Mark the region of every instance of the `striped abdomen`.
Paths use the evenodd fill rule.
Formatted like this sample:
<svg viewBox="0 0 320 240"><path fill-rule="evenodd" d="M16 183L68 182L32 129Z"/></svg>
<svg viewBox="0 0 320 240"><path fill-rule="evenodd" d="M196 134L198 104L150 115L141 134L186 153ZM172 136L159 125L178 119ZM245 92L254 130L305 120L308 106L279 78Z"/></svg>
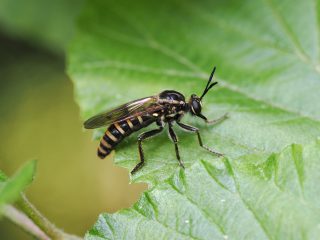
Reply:
<svg viewBox="0 0 320 240"><path fill-rule="evenodd" d="M104 158L111 153L111 152L125 137L130 135L132 133L139 130L144 127L148 126L156 120L154 117L146 116L135 116L133 117L128 119L113 123L113 124L109 126L104 135L101 139L98 149L97 153L100 158Z"/></svg>

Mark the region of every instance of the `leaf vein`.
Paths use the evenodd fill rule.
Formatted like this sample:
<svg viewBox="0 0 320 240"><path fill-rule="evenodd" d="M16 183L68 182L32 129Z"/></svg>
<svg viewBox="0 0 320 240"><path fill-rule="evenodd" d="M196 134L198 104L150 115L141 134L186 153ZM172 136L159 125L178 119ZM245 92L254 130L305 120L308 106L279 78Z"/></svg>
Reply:
<svg viewBox="0 0 320 240"><path fill-rule="evenodd" d="M163 227L169 230L177 233L189 239L198 239L196 238L192 238L184 233L179 231L176 229L174 229L165 224L161 222L157 219L156 218L152 219L149 218L139 211L137 211L139 210L134 208L131 210L137 213L141 216L149 221L153 221L159 224ZM199 238L198 240L200 240Z"/></svg>
<svg viewBox="0 0 320 240"><path fill-rule="evenodd" d="M214 219L203 209L192 200L187 194L183 194L176 189L173 184L169 181L168 182L168 183L172 188L176 192L181 196L185 198L192 206L196 207L206 219L214 225L217 226L218 230L224 235L226 235L226 233L223 227Z"/></svg>
<svg viewBox="0 0 320 240"><path fill-rule="evenodd" d="M257 222L260 227L265 234L267 238L272 239L273 239L269 232L267 230L263 223L259 218L252 207L249 205L243 197L240 190L240 185L235 176L233 168L230 162L226 158L225 163L231 171L230 174L232 177L234 181L239 198L244 205L247 209L252 215Z"/></svg>
<svg viewBox="0 0 320 240"><path fill-rule="evenodd" d="M293 44L294 47L297 55L302 61L311 65L317 73L320 73L320 67L318 64L314 64L311 59L305 52L296 36L293 31L283 17L279 12L273 2L273 0L265 0L265 2L270 8L276 20L282 28L284 33L286 34Z"/></svg>
<svg viewBox="0 0 320 240"><path fill-rule="evenodd" d="M301 170L298 165L299 163L303 164L303 157L302 148L299 148L299 145L293 145L291 149L292 154L292 158L293 162L298 178L299 186L301 191L302 197L302 201L305 202L304 195L303 179L303 165L299 166L302 168Z"/></svg>
<svg viewBox="0 0 320 240"><path fill-rule="evenodd" d="M206 22L220 28L224 31L228 31L232 33L236 34L256 44L261 47L267 47L278 51L284 53L292 55L298 57L299 60L301 60L299 56L287 49L280 47L274 43L261 38L255 36L251 34L243 29L240 29L234 25L233 25L226 21L222 20L222 18L217 18L212 14L207 13L204 9L199 9L199 13L200 11L202 13L198 15L199 18L204 20ZM192 5L190 11L194 10L196 6Z"/></svg>

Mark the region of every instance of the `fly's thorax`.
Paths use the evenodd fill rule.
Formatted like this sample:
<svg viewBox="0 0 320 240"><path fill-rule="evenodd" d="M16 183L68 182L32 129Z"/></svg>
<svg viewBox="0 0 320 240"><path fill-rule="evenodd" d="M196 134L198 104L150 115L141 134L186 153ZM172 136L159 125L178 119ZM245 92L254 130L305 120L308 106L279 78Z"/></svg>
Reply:
<svg viewBox="0 0 320 240"><path fill-rule="evenodd" d="M177 120L181 118L185 112L186 106L185 98L184 95L176 91L172 90L165 90L159 94L158 103L165 106L163 107L161 114L161 120L167 122Z"/></svg>
<svg viewBox="0 0 320 240"><path fill-rule="evenodd" d="M163 111L161 118L161 120L167 122L176 121L180 119L185 113L185 104L186 103L182 102L178 104L172 104L174 103L168 104L166 104L166 108Z"/></svg>
<svg viewBox="0 0 320 240"><path fill-rule="evenodd" d="M185 102L185 98L184 95L174 90L166 90L162 92L159 95L159 100L161 101L165 101L165 100L173 102Z"/></svg>

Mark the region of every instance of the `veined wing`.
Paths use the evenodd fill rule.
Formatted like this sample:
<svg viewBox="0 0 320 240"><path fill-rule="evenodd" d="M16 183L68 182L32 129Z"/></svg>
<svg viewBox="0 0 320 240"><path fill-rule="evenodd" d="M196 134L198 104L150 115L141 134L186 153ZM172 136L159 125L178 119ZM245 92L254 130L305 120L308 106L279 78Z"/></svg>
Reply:
<svg viewBox="0 0 320 240"><path fill-rule="evenodd" d="M121 120L127 118L132 115L140 115L149 113L161 108L162 106L157 103L157 96L152 96L143 98L132 101L122 105L114 109L107 112L96 115L84 122L84 128L89 129L97 128L109 125L114 122L120 121Z"/></svg>

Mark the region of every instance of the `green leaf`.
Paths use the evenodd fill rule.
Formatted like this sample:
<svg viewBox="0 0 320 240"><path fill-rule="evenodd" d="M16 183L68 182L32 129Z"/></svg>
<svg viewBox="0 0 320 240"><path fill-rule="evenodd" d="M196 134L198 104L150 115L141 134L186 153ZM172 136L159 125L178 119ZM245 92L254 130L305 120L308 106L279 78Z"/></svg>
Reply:
<svg viewBox="0 0 320 240"><path fill-rule="evenodd" d="M0 184L5 181L7 180L7 176L0 170Z"/></svg>
<svg viewBox="0 0 320 240"><path fill-rule="evenodd" d="M229 111L230 118L215 126L207 126L199 119L185 117L183 121L199 128L205 144L226 156L222 159L212 156L199 147L196 136L181 131L175 128L180 138L179 147L186 169L179 168L174 152L174 147L165 134L144 143L146 165L133 176L133 181L149 182L150 188L133 207L114 214L101 214L95 226L86 234L87 239L180 239L317 239L320 233L319 182L320 178L319 169L320 144L305 145L320 136L320 18L320 2L312 0L202 1L110 1L94 0L87 4L79 19L76 36L69 49L68 56L69 65L68 70L74 82L76 97L82 112L83 119L129 101L154 94L166 89L181 91L188 98L192 93L201 94L213 67L217 66L216 78L220 84L207 94L204 100L203 114L212 120ZM139 160L135 134L120 145L115 154L115 163L131 170ZM103 129L95 132L96 139L103 134Z"/></svg>
<svg viewBox="0 0 320 240"><path fill-rule="evenodd" d="M320 232L320 204L319 200L320 192L320 169L318 161L320 156L320 141L304 147L295 144L288 147L279 154L273 154L268 157L257 155L250 155L233 160L225 158L221 161L197 161L188 169L184 171L180 169L167 181L144 193L140 200L132 208L123 210L114 214L101 214L96 224L86 235L85 239L89 240L100 239L219 239L318 239Z"/></svg>
<svg viewBox="0 0 320 240"><path fill-rule="evenodd" d="M154 94L166 89L181 91L188 98L192 93L201 94L211 71L213 66L217 66L216 78L220 84L207 94L204 100L203 114L212 119L229 112L230 118L215 126L206 126L200 119L184 118L183 122L194 125L200 129L205 144L228 157L235 158L248 154L269 154L282 149L292 143L308 143L320 135L320 55L319 4L313 0L300 1L296 0L218 1L142 1L111 1L95 0L89 1L79 19L76 36L70 47L68 56L69 62L68 70L74 82L76 98L81 108L83 119L129 101ZM134 181L143 181L153 185L161 182L179 168L175 155L173 145L164 134L144 143L146 162L145 167L133 177ZM218 161L199 147L196 136L176 129L180 139L180 148L181 156L187 168L197 160ZM131 170L139 160L136 142L137 135L133 135L118 147L115 155L117 164ZM103 133L103 129L96 133L97 138Z"/></svg>
<svg viewBox="0 0 320 240"><path fill-rule="evenodd" d="M20 194L32 181L33 180L36 169L36 162L37 161L33 160L27 163L19 170L18 170L16 174L10 178L7 179L1 183L0 188L0 206L7 203L11 203L15 201L15 200L19 198Z"/></svg>
<svg viewBox="0 0 320 240"><path fill-rule="evenodd" d="M1 28L15 37L22 38L49 48L55 50L63 50L69 41L73 32L73 25L75 16L77 15L82 6L83 0L58 0L54 1L44 0L31 0L27 1L21 0L2 0L0 3L0 24Z"/></svg>

